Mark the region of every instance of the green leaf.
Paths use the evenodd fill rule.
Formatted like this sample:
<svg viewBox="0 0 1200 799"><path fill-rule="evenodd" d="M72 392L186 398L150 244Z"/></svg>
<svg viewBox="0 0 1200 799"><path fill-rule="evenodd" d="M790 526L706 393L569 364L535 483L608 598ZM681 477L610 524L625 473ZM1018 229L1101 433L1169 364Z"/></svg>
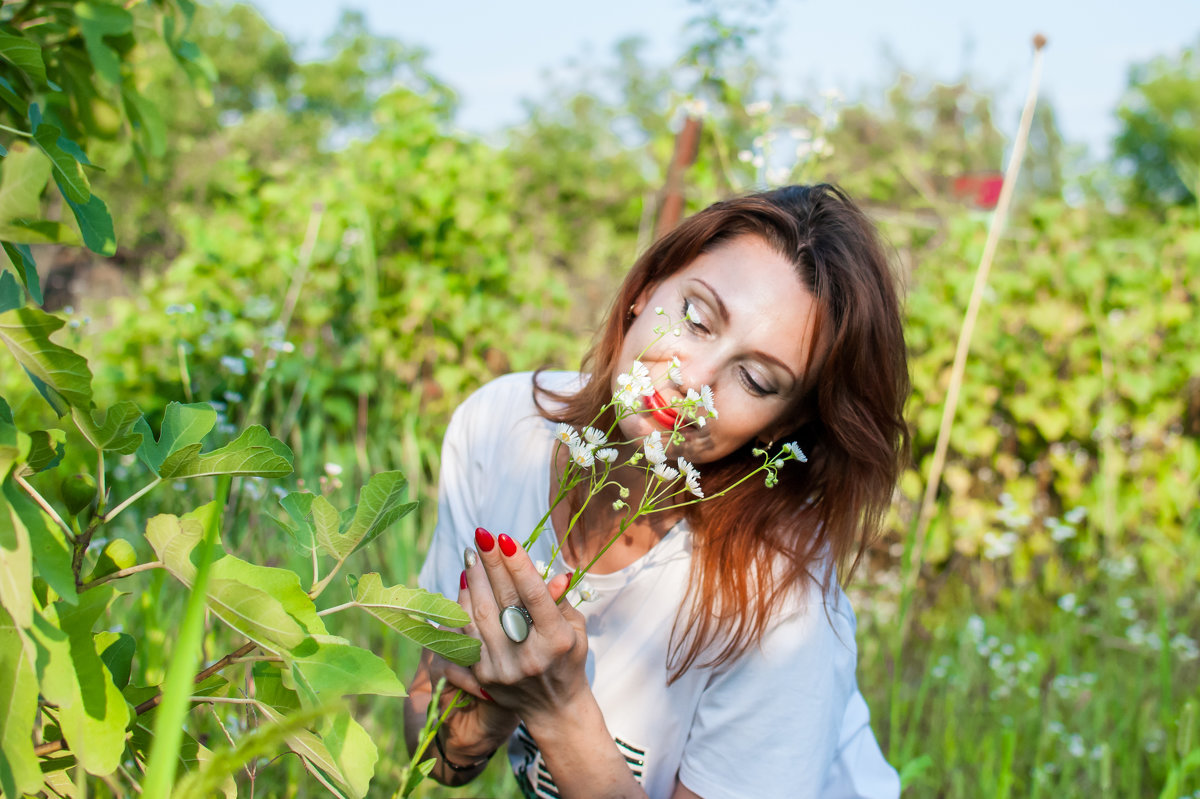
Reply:
<svg viewBox="0 0 1200 799"><path fill-rule="evenodd" d="M70 407L90 407L92 394L91 374L85 359L76 353L50 341L49 335L63 326L64 321L35 308L19 308L0 314L0 339L33 380L35 386L60 417L66 414Z"/></svg>
<svg viewBox="0 0 1200 799"><path fill-rule="evenodd" d="M53 177L64 197L73 203L86 204L91 197L90 183L80 163L73 154L63 149L59 142L60 138L64 138L60 129L52 124L44 123L36 126L33 135L33 140L46 156L50 159Z"/></svg>
<svg viewBox="0 0 1200 799"><path fill-rule="evenodd" d="M99 255L110 256L116 252L116 241L113 221L105 203L93 193L86 202L80 203L70 197L65 197L78 223L84 244ZM63 183L59 182L60 189Z"/></svg>
<svg viewBox="0 0 1200 799"><path fill-rule="evenodd" d="M253 665L253 675L256 699L276 709L288 711L300 708L300 702L295 692L284 686L281 668L277 663L259 661Z"/></svg>
<svg viewBox="0 0 1200 799"><path fill-rule="evenodd" d="M0 271L0 314L20 307L24 304L24 295L14 276L9 271Z"/></svg>
<svg viewBox="0 0 1200 799"><path fill-rule="evenodd" d="M12 481L8 479L0 488L1 492L13 511L13 522L27 533L35 571L58 596L73 605L77 601L74 573L71 564L71 550L62 531L46 513Z"/></svg>
<svg viewBox="0 0 1200 799"><path fill-rule="evenodd" d="M171 791L172 799L208 799L226 783L228 776L237 772L248 762L258 758L272 756L280 745L286 744L291 748L293 740L299 737L316 737L303 728L329 712L330 708L324 706L296 711L286 716L263 705L258 705L259 710L270 720L271 724L261 724L252 731L239 737L236 748L223 748L216 750L195 770L182 779Z"/></svg>
<svg viewBox="0 0 1200 799"><path fill-rule="evenodd" d="M354 587L354 601L372 613L403 613L427 619L447 627L462 627L470 623L470 618L458 602L420 588L410 588L400 585L384 587L379 573L368 573L361 576Z"/></svg>
<svg viewBox="0 0 1200 799"><path fill-rule="evenodd" d="M62 459L65 449L66 432L60 429L52 429L45 431L34 431L30 433L31 446L27 461L27 465L36 473L57 466Z"/></svg>
<svg viewBox="0 0 1200 799"><path fill-rule="evenodd" d="M37 661L41 692L47 701L58 705L58 716L62 734L78 761L90 774L104 775L112 773L120 763L125 747L125 730L130 719L130 709L96 650L92 629L97 619L107 608L114 594L110 587L104 586L84 593L77 608L59 602L34 615L32 635L38 650Z"/></svg>
<svg viewBox="0 0 1200 799"><path fill-rule="evenodd" d="M33 238L44 238L28 220L43 221L41 196L51 175L51 164L41 151L22 142L15 142L3 163L3 172L0 176L0 238L13 241L26 241L25 235L31 228L35 231ZM22 280L40 305L42 300L32 256L27 247L19 255L6 245L5 250ZM56 223L47 222L52 228Z"/></svg>
<svg viewBox="0 0 1200 799"><path fill-rule="evenodd" d="M293 669L293 675L321 700L353 694L374 694L388 696L406 696L404 688L390 667L374 653L351 644L345 639L332 636L316 636L284 655L284 659Z"/></svg>
<svg viewBox="0 0 1200 799"><path fill-rule="evenodd" d="M67 244L77 247L81 242L81 237L74 228L61 222L44 219L33 219L15 218L0 223L0 238L12 242L19 242L22 247L32 244Z"/></svg>
<svg viewBox="0 0 1200 799"><path fill-rule="evenodd" d="M183 404L172 402L165 407L160 436L156 439L144 417L135 422L134 432L142 434L142 442L136 453L142 462L157 474L164 460L175 451L193 444L199 444L216 423L216 411L207 403Z"/></svg>
<svg viewBox="0 0 1200 799"><path fill-rule="evenodd" d="M285 737L288 748L300 757L309 771L322 780L331 777L342 786L349 789L346 778L341 774L339 765L318 736L308 730L300 728L292 728ZM260 706L261 712L275 724L280 724L286 719L295 716L294 713L287 716L270 707Z"/></svg>
<svg viewBox="0 0 1200 799"><path fill-rule="evenodd" d="M130 679L132 667L132 659L136 650L136 641L130 634L107 631L102 631L94 636L96 648L100 653L100 657L111 674L117 687L122 690L128 685Z"/></svg>
<svg viewBox="0 0 1200 799"><path fill-rule="evenodd" d="M302 555L307 558L311 558L313 550L317 548L313 526L309 518L311 506L314 500L314 495L309 492L291 492L281 499L279 503L287 513L291 521L271 517L293 540Z"/></svg>
<svg viewBox="0 0 1200 799"><path fill-rule="evenodd" d="M42 774L29 732L34 728L37 714L38 687L35 673L22 641L21 635L10 615L0 608L0 705L6 709L0 716L0 788L5 796L14 797L38 792L42 786Z"/></svg>
<svg viewBox="0 0 1200 799"><path fill-rule="evenodd" d="M390 471L374 474L360 492L359 500L352 519L338 535L318 540L324 550L333 557L342 560L350 554L370 542L394 522L415 509L417 503L401 504L407 483L402 471Z"/></svg>
<svg viewBox="0 0 1200 799"><path fill-rule="evenodd" d="M24 72L41 84L45 84L47 79L46 71L41 49L37 43L18 34L10 28L0 30L0 56L17 68Z"/></svg>
<svg viewBox="0 0 1200 799"><path fill-rule="evenodd" d="M321 737L329 753L338 765L345 786L353 796L359 799L367 795L378 759L378 749L370 735L348 712L343 711L329 720Z"/></svg>
<svg viewBox="0 0 1200 799"><path fill-rule="evenodd" d="M437 762L435 758L431 758L423 761L417 765L416 769L409 770L406 766L403 782L403 788L399 796L409 797L417 787L431 772Z"/></svg>
<svg viewBox="0 0 1200 799"><path fill-rule="evenodd" d="M104 41L104 36L120 36L130 33L133 27L133 16L123 8L107 3L89 3L79 2L73 7L84 38L86 48L95 71L108 83L115 85L121 83L121 62L118 53Z"/></svg>
<svg viewBox="0 0 1200 799"><path fill-rule="evenodd" d="M10 82L4 78L0 76L0 101L2 101L15 111L18 117L23 118L28 117L28 103L19 96Z"/></svg>
<svg viewBox="0 0 1200 799"><path fill-rule="evenodd" d="M156 158L162 158L166 151L166 127L158 108L151 102L131 87L127 86L122 89L122 97L125 103L126 114L135 128L142 132L147 151Z"/></svg>
<svg viewBox="0 0 1200 799"><path fill-rule="evenodd" d="M36 265L28 244L14 244L6 241L2 243L3 249L30 295L37 304L42 305L43 297Z"/></svg>
<svg viewBox="0 0 1200 799"><path fill-rule="evenodd" d="M298 575L289 570L255 565L226 554L213 562L207 593L208 606L224 622L269 651L283 654L297 648L313 635L326 635L327 631L311 600L300 586ZM167 514L152 517L147 525L146 536L159 558L173 575L190 586L196 574L190 555L202 536L202 523L193 514L180 518Z"/></svg>
<svg viewBox="0 0 1200 799"><path fill-rule="evenodd" d="M0 396L0 480L4 479L9 473L14 464L24 462L28 454L31 444L29 436L17 430L13 423L11 411L6 401Z"/></svg>
<svg viewBox="0 0 1200 799"><path fill-rule="evenodd" d="M133 431L135 425L142 415L133 401L122 401L112 405L105 414L94 409L90 411L78 408L73 409L72 415L76 424L85 437L96 449L119 454L128 454L137 451L141 445L143 438L142 434Z"/></svg>
<svg viewBox="0 0 1200 799"><path fill-rule="evenodd" d="M419 590L401 587L383 588L378 574L366 574L357 584L355 601L369 613L414 642L460 665L471 665L479 660L481 645L478 640L465 635L434 627L417 616L425 616L445 619L444 623L462 626L469 621L460 607L446 598L424 592L424 597L412 595Z"/></svg>
<svg viewBox="0 0 1200 799"><path fill-rule="evenodd" d="M171 454L162 463L158 473L165 479L174 479L227 474L233 475L269 477L281 477L292 473L292 452L285 444L271 436L265 428L259 425L252 425L230 444L199 456L200 444L191 445Z"/></svg>
<svg viewBox="0 0 1200 799"><path fill-rule="evenodd" d="M20 627L27 628L32 625L33 612L32 595L33 565L32 551L27 531L7 498L11 486L13 491L19 491L10 477L4 481L4 501L0 502L0 603Z"/></svg>

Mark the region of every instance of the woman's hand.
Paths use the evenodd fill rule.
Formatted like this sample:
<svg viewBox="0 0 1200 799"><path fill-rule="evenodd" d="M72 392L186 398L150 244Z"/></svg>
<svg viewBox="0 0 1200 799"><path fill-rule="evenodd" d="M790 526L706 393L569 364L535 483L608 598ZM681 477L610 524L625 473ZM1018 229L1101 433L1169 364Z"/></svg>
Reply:
<svg viewBox="0 0 1200 799"><path fill-rule="evenodd" d="M481 527L475 532L479 561L466 570L468 589L464 606L474 621L472 634L482 640L481 659L471 669L479 684L501 707L515 710L532 730L540 721L568 715L574 702L591 697L585 671L587 649L586 622L582 615L568 603L555 604L568 587L570 575L559 575L546 584L524 550L506 534L495 537ZM527 639L520 643L511 641L502 628L499 619L502 609L512 605L524 607L533 621Z"/></svg>

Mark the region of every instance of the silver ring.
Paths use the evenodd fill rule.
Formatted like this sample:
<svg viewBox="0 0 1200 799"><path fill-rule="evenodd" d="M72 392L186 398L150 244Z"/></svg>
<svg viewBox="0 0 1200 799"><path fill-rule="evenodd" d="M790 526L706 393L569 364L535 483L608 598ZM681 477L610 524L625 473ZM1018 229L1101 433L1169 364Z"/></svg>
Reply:
<svg viewBox="0 0 1200 799"><path fill-rule="evenodd" d="M533 621L527 609L518 605L511 605L504 608L499 615L500 624L505 635L514 643L522 643L528 638L530 630L533 625Z"/></svg>

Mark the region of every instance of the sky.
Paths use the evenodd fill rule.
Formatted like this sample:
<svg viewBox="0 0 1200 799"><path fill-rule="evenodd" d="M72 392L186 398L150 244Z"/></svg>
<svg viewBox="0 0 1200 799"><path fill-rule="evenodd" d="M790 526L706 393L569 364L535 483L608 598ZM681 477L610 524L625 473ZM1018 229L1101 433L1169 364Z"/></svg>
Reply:
<svg viewBox="0 0 1200 799"><path fill-rule="evenodd" d="M1012 136L1027 91L1032 61L1031 37L1040 32L1048 37L1040 94L1054 105L1063 135L1097 158L1105 157L1117 128L1115 111L1126 85L1129 65L1200 44L1200 0L1012 0L986 3L967 0L837 0L778 0L767 31L756 46L785 98L815 97L820 90L836 89L851 99L877 97L901 67L925 80L954 81L965 75L997 99L999 128ZM572 59L599 65L611 63L614 43L635 34L646 38L648 59L665 66L674 62L685 47L684 25L701 7L686 0L609 0L585 3L562 0L421 0L355 0L342 4L325 0L252 0L273 26L313 57L345 6L363 11L371 31L428 49L430 70L459 93L458 125L482 136L523 120L522 98L537 99L546 87L545 74L561 69Z"/></svg>

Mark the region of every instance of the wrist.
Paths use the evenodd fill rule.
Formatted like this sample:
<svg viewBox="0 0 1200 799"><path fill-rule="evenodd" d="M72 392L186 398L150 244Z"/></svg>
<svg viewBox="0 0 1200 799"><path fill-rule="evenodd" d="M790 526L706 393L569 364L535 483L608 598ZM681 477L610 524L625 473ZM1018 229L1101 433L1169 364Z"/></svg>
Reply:
<svg viewBox="0 0 1200 799"><path fill-rule="evenodd" d="M535 740L564 740L569 737L582 735L586 736L590 733L601 731L607 736L607 727L598 704L590 689L566 702L561 702L541 712L535 711L526 711L521 714L522 720L530 734Z"/></svg>

